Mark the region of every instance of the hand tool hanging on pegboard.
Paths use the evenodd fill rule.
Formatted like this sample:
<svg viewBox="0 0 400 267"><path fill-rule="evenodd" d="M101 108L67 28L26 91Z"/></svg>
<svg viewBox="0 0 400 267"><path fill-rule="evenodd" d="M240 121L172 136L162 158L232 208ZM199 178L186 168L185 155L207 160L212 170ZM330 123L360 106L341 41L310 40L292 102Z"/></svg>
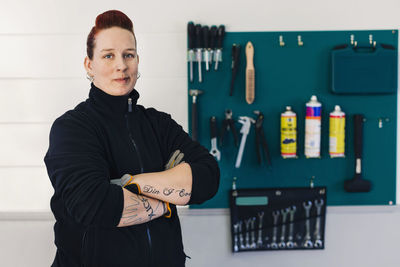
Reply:
<svg viewBox="0 0 400 267"><path fill-rule="evenodd" d="M225 27L224 25L220 25L217 30L217 41L215 55L214 59L215 65L215 70L218 70L218 65L222 60L222 53L223 43L225 32Z"/></svg>
<svg viewBox="0 0 400 267"><path fill-rule="evenodd" d="M266 139L263 128L264 116L260 111L254 111L255 114L258 115L255 123L256 143L256 149L258 162L260 165L262 161L261 158L261 151L263 151L264 157L264 158L269 166L271 166L271 160L270 156Z"/></svg>
<svg viewBox="0 0 400 267"><path fill-rule="evenodd" d="M217 147L217 135L218 137L217 128L217 121L215 116L212 116L210 119L210 135L211 145L210 154L212 155L219 161L221 157L221 154Z"/></svg>
<svg viewBox="0 0 400 267"><path fill-rule="evenodd" d="M216 43L217 39L217 27L216 25L212 25L210 29L210 69L212 66L212 62L215 56Z"/></svg>
<svg viewBox="0 0 400 267"><path fill-rule="evenodd" d="M206 71L209 71L210 61L212 62L211 54L210 41L210 31L208 26L203 26L202 31L203 39L204 55L205 67Z"/></svg>
<svg viewBox="0 0 400 267"><path fill-rule="evenodd" d="M251 123L255 123L254 119L244 116L240 116L238 122L242 124L242 128L241 128L240 132L242 135L242 136L238 153L235 165L235 168L240 168L241 162L242 159L245 146L247 137L250 131L251 125Z"/></svg>
<svg viewBox="0 0 400 267"><path fill-rule="evenodd" d="M195 26L193 22L189 22L187 27L188 41L188 54L189 68L190 82L193 82L193 63L195 60L196 59L194 51L195 45Z"/></svg>
<svg viewBox="0 0 400 267"><path fill-rule="evenodd" d="M364 116L361 114L355 114L353 118L354 120L354 150L356 162L355 169L355 174L353 179L345 181L344 187L347 192L367 192L371 191L371 182L362 178L362 157L363 135L363 130Z"/></svg>
<svg viewBox="0 0 400 267"><path fill-rule="evenodd" d="M229 95L232 96L233 94L234 87L234 83L236 78L239 66L240 50L240 45L236 44L233 44L232 47L232 64L231 68L232 70L232 74L230 86L230 91Z"/></svg>
<svg viewBox="0 0 400 267"><path fill-rule="evenodd" d="M252 104L254 102L255 98L255 77L254 56L254 48L252 43L249 41L246 45L246 101L248 104Z"/></svg>
<svg viewBox="0 0 400 267"><path fill-rule="evenodd" d="M192 89L188 91L191 97L192 95L192 130L191 128L192 138L195 141L199 140L198 139L198 117L197 112L198 114L197 105L197 97L204 92L201 90L196 89Z"/></svg>
<svg viewBox="0 0 400 267"><path fill-rule="evenodd" d="M231 109L227 109L225 112L225 118L222 123L222 129L220 139L220 143L221 147L223 144L223 140L226 132L232 132L233 137L235 146L238 147L238 135L234 124L235 122L232 117L233 117L233 114Z"/></svg>
<svg viewBox="0 0 400 267"><path fill-rule="evenodd" d="M202 58L203 51L202 53L203 43L202 28L200 24L197 24L195 27L195 39L196 55L196 59L198 63L198 80L201 84L202 80Z"/></svg>

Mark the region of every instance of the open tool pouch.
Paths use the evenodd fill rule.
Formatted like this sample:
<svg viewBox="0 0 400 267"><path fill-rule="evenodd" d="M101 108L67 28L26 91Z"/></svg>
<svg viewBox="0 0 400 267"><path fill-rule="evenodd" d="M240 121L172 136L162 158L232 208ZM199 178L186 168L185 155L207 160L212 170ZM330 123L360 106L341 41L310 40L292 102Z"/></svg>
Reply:
<svg viewBox="0 0 400 267"><path fill-rule="evenodd" d="M324 249L326 202L326 187L316 187L314 188L268 188L231 190L230 198L232 249L233 252L272 250L315 249Z"/></svg>
<svg viewBox="0 0 400 267"><path fill-rule="evenodd" d="M342 94L388 94L397 92L397 50L392 45L378 44L376 46L360 47L355 47L348 45L343 45L335 47L331 52L332 72L332 89L333 93Z"/></svg>

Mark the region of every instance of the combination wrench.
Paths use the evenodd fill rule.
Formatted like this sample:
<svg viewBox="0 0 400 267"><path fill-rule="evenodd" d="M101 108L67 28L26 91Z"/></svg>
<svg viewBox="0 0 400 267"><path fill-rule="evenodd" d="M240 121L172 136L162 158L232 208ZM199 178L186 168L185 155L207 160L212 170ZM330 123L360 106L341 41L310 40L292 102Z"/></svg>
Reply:
<svg viewBox="0 0 400 267"><path fill-rule="evenodd" d="M314 203L316 207L317 211L317 215L315 228L314 235L314 241L315 239L314 246L316 248L321 248L323 244L322 242L321 231L321 210L324 204L324 200L322 199L318 200L315 200Z"/></svg>
<svg viewBox="0 0 400 267"><path fill-rule="evenodd" d="M234 252L235 252L239 251L238 240L239 227L239 223L236 223L233 225L234 229Z"/></svg>
<svg viewBox="0 0 400 267"><path fill-rule="evenodd" d="M250 247L250 223L251 225L252 218L248 218L250 219L245 220L246 229L245 242L245 247L246 249L250 249L251 245Z"/></svg>
<svg viewBox="0 0 400 267"><path fill-rule="evenodd" d="M255 247L256 249L255 233L255 225L256 217L252 217L254 218L251 218L250 222L251 228L251 241L250 248L254 249Z"/></svg>
<svg viewBox="0 0 400 267"><path fill-rule="evenodd" d="M272 249L276 249L278 248L277 239L277 229L278 231L277 223L278 225L279 216L280 212L278 211L273 211L272 215L273 217L273 230L272 241L270 245L270 246Z"/></svg>
<svg viewBox="0 0 400 267"><path fill-rule="evenodd" d="M287 216L289 213L289 208L284 208L286 209L281 210L282 218L282 222L281 235L280 239L279 248L285 248L286 246L285 240L286 232L286 224Z"/></svg>
<svg viewBox="0 0 400 267"><path fill-rule="evenodd" d="M262 235L262 233L263 229L262 231L263 222L264 212L259 212L258 215L259 218L258 231L257 248L259 248L263 246Z"/></svg>
<svg viewBox="0 0 400 267"><path fill-rule="evenodd" d="M294 218L296 210L297 209L296 206L291 206L289 209L289 230L288 241L286 244L287 248L294 248L296 245L297 244L293 242L294 236L293 238L294 230Z"/></svg>
<svg viewBox="0 0 400 267"><path fill-rule="evenodd" d="M313 244L311 240L310 227L310 211L312 207L312 202L310 201L306 201L308 202L303 202L303 206L305 210L306 221L305 222L306 233L304 238L303 247L308 248L312 248L313 246Z"/></svg>

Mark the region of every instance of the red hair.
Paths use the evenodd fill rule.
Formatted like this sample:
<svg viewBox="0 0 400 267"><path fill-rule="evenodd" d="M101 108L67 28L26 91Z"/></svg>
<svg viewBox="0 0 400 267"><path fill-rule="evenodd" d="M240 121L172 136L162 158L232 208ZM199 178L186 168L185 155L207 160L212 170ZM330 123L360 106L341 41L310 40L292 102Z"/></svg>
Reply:
<svg viewBox="0 0 400 267"><path fill-rule="evenodd" d="M122 12L117 10L110 10L101 14L96 17L95 26L91 30L87 38L87 54L88 58L92 60L93 56L93 51L95 43L95 35L102 30L107 29L113 27L119 27L126 30L130 31L133 35L136 43L136 38L133 29L133 24L129 17Z"/></svg>

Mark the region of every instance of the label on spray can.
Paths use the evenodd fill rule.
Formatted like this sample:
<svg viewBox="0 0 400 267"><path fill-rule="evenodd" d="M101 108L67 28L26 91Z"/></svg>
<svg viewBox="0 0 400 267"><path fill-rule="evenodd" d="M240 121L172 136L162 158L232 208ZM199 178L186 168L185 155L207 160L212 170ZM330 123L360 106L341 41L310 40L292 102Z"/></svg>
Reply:
<svg viewBox="0 0 400 267"><path fill-rule="evenodd" d="M281 156L284 158L297 158L297 121L296 114L291 109L288 105L285 112L281 114Z"/></svg>
<svg viewBox="0 0 400 267"><path fill-rule="evenodd" d="M340 106L336 105L334 111L330 113L329 122L329 153L331 158L338 157L345 157L345 113L341 111Z"/></svg>
<svg viewBox="0 0 400 267"><path fill-rule="evenodd" d="M308 103L306 103L306 108L305 131L305 154L306 158L320 158L320 152L321 130L321 103L317 101L317 96L313 95Z"/></svg>

